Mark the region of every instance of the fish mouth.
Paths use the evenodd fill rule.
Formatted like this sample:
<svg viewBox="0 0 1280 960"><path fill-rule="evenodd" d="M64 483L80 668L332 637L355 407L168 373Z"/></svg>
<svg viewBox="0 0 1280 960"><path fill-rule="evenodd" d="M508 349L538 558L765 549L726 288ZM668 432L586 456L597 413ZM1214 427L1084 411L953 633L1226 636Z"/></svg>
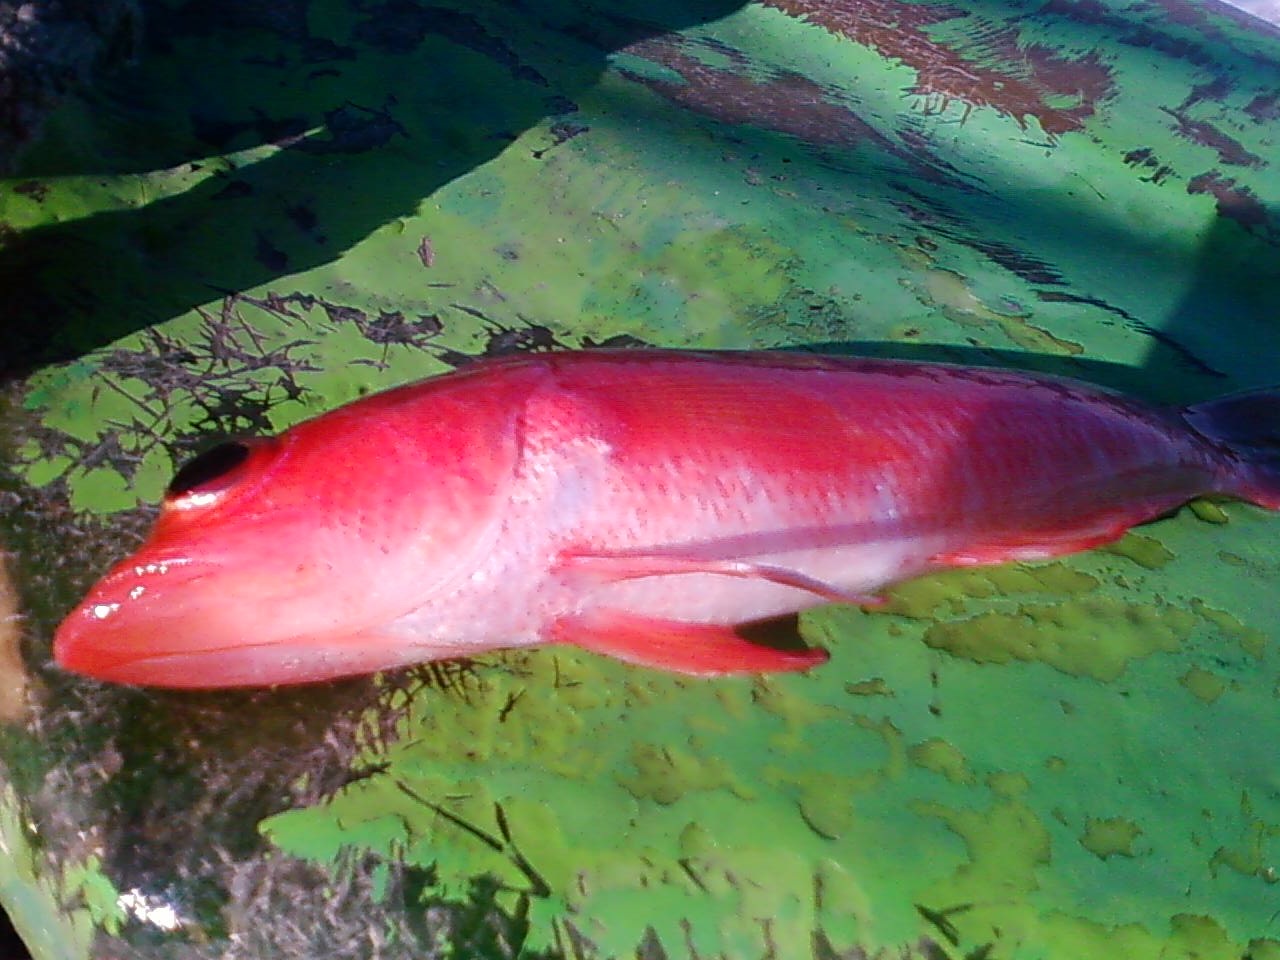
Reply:
<svg viewBox="0 0 1280 960"><path fill-rule="evenodd" d="M265 643L188 651L158 652L104 656L102 651L82 645L65 647L56 657L64 669L98 679L126 685L197 690L270 686L284 682L306 682L307 676L290 681L283 678L294 672L301 672L307 659L306 652L295 647L283 652L274 644Z"/></svg>
<svg viewBox="0 0 1280 960"><path fill-rule="evenodd" d="M402 659L386 641L339 622L310 629L300 624L285 626L286 614L278 608L273 613L254 612L270 574L259 568L247 569L209 559L140 554L111 569L57 628L53 643L54 660L62 669L99 680L129 685L186 689L209 689L317 682L366 673L397 664Z"/></svg>
<svg viewBox="0 0 1280 960"><path fill-rule="evenodd" d="M175 689L205 690L317 683L372 673L385 667L397 666L402 658L388 655L385 649L357 642L359 637L305 637L197 648L128 650L84 642L74 634L61 637L61 645L55 645L55 657L61 668L100 680L129 685Z"/></svg>
<svg viewBox="0 0 1280 960"><path fill-rule="evenodd" d="M111 680L117 668L146 658L180 649L192 651L200 648L201 607L190 588L217 572L219 564L194 561L184 556L138 555L114 566L56 628L53 641L54 660L65 670ZM208 637L203 646L210 649L216 644Z"/></svg>

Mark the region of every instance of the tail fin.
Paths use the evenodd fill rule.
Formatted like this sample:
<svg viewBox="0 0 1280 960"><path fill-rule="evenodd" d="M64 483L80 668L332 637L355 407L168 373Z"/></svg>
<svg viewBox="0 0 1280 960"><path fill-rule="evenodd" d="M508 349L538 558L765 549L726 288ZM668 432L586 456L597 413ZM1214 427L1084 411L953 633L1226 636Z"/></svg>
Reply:
<svg viewBox="0 0 1280 960"><path fill-rule="evenodd" d="M1181 412L1183 419L1198 433L1217 445L1224 447L1240 461L1233 489L1224 491L1270 509L1280 510L1280 387L1243 392L1184 408Z"/></svg>

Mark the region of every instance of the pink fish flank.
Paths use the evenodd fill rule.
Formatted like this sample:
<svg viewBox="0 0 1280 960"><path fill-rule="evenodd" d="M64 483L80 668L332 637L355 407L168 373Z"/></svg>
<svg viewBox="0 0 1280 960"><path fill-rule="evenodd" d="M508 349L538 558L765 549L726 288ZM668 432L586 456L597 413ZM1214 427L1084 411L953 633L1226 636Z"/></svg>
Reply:
<svg viewBox="0 0 1280 960"><path fill-rule="evenodd" d="M102 579L56 631L54 656L66 669L120 683L199 688L308 682L507 647L566 642L638 664L701 675L806 669L827 660L824 650L780 650L746 640L738 627L832 600L874 605L876 589L935 568L1045 558L1093 547L1200 494L1220 493L1280 509L1280 393L1261 390L1187 408L1155 408L1080 383L988 369L793 354L590 351L495 360L357 401L269 438L224 444L195 459L176 474L150 538Z"/></svg>

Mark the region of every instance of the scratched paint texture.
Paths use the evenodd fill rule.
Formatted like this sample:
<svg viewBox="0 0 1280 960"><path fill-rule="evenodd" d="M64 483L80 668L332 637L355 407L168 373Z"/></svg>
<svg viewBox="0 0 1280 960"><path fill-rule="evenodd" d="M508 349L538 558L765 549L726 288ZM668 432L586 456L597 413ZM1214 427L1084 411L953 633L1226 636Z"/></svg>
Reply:
<svg viewBox="0 0 1280 960"><path fill-rule="evenodd" d="M132 69L60 110L0 193L0 281L7 301L0 532L10 552L21 636L9 638L0 740L0 895L38 957L519 956L1275 959L1280 956L1280 557L1277 521L1248 506L1197 504L1104 550L1052 563L948 574L901 586L882 612L830 607L802 617L804 637L831 650L832 662L812 675L691 682L564 649L507 654L309 689L197 695L110 689L62 676L48 664L50 630L94 575L140 536L174 463L221 435L280 428L359 395L492 354L554 346L802 347L1049 369L1180 403L1278 379L1280 34L1223 6L1172 0L945 3L878 0L474 4L293 0L275 5L152 3L146 49Z"/></svg>

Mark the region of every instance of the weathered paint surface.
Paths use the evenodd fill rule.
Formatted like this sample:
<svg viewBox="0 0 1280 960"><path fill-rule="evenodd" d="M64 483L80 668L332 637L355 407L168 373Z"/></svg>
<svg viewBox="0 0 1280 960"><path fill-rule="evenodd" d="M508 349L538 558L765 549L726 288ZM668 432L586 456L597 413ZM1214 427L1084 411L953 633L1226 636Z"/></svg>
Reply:
<svg viewBox="0 0 1280 960"><path fill-rule="evenodd" d="M90 578L138 534L175 461L213 436L279 428L364 393L499 351L606 342L735 347L817 345L923 359L987 360L1072 374L1183 402L1277 379L1280 34L1222 7L1166 0L962 4L884 1L646 4L646 24L625 4L376 4L305 0L263 12L226 4L213 23L193 4L156 8L154 40L132 74L51 119L49 138L0 189L0 278L8 300L2 532L14 555L33 707L0 736L7 780L3 898L65 910L77 954L316 955L623 955L826 956L858 946L930 957L1280 957L1280 790L1273 746L1280 737L1280 572L1275 521L1246 506L1189 509L1101 552L1046 565L956 573L903 586L882 613L829 607L800 625L834 660L812 676L693 683L562 650L525 653L311 690L192 696L95 688L47 669L49 631Z"/></svg>

